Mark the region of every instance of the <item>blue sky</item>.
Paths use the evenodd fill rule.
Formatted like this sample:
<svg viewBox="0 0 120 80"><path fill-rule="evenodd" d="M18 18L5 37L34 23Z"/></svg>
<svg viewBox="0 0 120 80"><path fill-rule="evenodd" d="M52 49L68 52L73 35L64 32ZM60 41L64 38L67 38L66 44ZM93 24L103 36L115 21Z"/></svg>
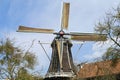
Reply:
<svg viewBox="0 0 120 80"><path fill-rule="evenodd" d="M41 47L38 43L38 39L39 40L43 42L51 42L54 37L54 36L46 34L37 34L17 33L16 31L19 25L22 25L30 27L47 28L55 29L57 32L60 28L61 17L62 7L62 3L65 2L70 2L70 10L69 27L68 31L85 32L94 32L94 30L95 24L104 18L105 14L105 12L108 12L112 10L112 8L116 8L120 2L119 0L0 0L0 38L5 37L3 36L8 36L12 38L15 38L16 44L22 48L29 48L30 44L31 42L32 44L32 40L35 40L34 44L31 50L33 52L37 55L38 61L39 64L37 70L38 68L42 68L46 71L48 67L49 61L45 55L44 52ZM88 61L96 58L101 56L105 51L108 46L101 46L103 45L98 46L98 43L90 42L86 42L81 49L75 60L77 60L74 62L77 62ZM81 44L76 44L72 46L73 57L75 58L74 54L75 55L80 45ZM50 45L45 45L43 46L45 47L50 57L51 53L51 50ZM107 43L109 44L109 40Z"/></svg>

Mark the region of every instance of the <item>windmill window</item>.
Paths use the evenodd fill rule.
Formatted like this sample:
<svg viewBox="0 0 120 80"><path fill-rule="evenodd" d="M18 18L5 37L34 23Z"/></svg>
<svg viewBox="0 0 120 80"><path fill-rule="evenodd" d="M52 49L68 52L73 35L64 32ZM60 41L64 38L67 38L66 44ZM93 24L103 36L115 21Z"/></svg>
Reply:
<svg viewBox="0 0 120 80"><path fill-rule="evenodd" d="M67 46L67 43L64 43L64 46Z"/></svg>

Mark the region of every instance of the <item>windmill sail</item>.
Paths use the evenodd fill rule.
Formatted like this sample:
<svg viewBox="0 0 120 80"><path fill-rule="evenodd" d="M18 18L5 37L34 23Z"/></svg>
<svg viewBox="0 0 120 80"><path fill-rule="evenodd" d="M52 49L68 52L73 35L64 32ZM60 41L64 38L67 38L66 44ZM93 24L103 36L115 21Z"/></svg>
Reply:
<svg viewBox="0 0 120 80"><path fill-rule="evenodd" d="M38 33L50 33L50 34L52 33L56 35L57 35L53 41L51 45L52 49L52 53L50 61L50 63L47 74L46 75L44 80L71 80L70 78L75 76L76 72L73 61L71 50L72 44L70 43L70 39L66 37L63 36L66 35L67 35L71 37L71 40L82 41L103 41L107 40L107 36L106 34L102 34L88 33L78 33L74 32L66 33L62 30L64 29L68 30L69 17L69 13L70 3L64 3L63 6L62 16L61 23L61 29L60 31L56 33L53 29L48 29L36 28L32 28L23 26L19 26L19 28L17 32L21 32Z"/></svg>
<svg viewBox="0 0 120 80"><path fill-rule="evenodd" d="M52 29L47 29L35 28L27 27L23 26L19 26L17 33L18 32L24 32L37 33L53 33L55 31Z"/></svg>
<svg viewBox="0 0 120 80"><path fill-rule="evenodd" d="M69 10L70 4L68 3L63 3L63 8L62 15L61 28L64 29L68 29L69 16Z"/></svg>
<svg viewBox="0 0 120 80"><path fill-rule="evenodd" d="M88 33L70 33L71 37L72 40L83 41L106 41L107 39L107 38L106 34L102 34Z"/></svg>

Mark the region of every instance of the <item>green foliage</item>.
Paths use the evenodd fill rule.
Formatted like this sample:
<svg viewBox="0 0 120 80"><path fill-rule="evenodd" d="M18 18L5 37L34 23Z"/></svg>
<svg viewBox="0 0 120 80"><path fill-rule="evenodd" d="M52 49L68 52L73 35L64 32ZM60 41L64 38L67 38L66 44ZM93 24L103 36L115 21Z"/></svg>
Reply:
<svg viewBox="0 0 120 80"><path fill-rule="evenodd" d="M114 9L113 13L107 13L106 17L103 22L99 22L97 25L96 24L95 31L99 33L103 33L107 34L109 39L110 39L115 43L113 44L120 48L120 7L116 8L118 9Z"/></svg>
<svg viewBox="0 0 120 80"><path fill-rule="evenodd" d="M23 67L19 69L18 74L18 76L14 79L17 80L42 80L44 79L40 76L38 77L34 75L29 74L27 70Z"/></svg>
<svg viewBox="0 0 120 80"><path fill-rule="evenodd" d="M115 61L116 61L116 59L120 58L120 7L117 7L117 9L113 9L115 10L111 13L107 13L106 17L103 22L100 22L96 25L95 30L96 32L100 33L104 33L108 35L108 39L109 39L115 43L111 45L112 46L108 48L106 52L103 56L103 60L111 60L111 59Z"/></svg>
<svg viewBox="0 0 120 80"><path fill-rule="evenodd" d="M114 44L111 45L107 50L102 57L103 60L112 60L112 62L111 66L115 66L120 58L120 8L118 5L117 9L113 9L113 11L109 13L107 13L105 18L104 18L103 22L100 22L96 25L95 30L96 32L101 33L107 34L109 40L113 42ZM96 79L94 80L116 80L116 76L114 75L109 75L105 76L102 76L102 78L100 77L96 77Z"/></svg>
<svg viewBox="0 0 120 80"><path fill-rule="evenodd" d="M114 75L104 75L106 76L95 77L94 80L116 80L116 76ZM93 80L92 78L91 80Z"/></svg>
<svg viewBox="0 0 120 80"><path fill-rule="evenodd" d="M103 56L103 59L106 60L119 59L120 57L120 52L119 54L120 50L120 49L109 47L106 52Z"/></svg>
<svg viewBox="0 0 120 80"><path fill-rule="evenodd" d="M30 52L29 51L25 52L17 47L15 47L13 42L8 38L4 41L1 41L0 44L0 79L6 78L11 80L15 79L18 80L34 80L34 79L31 74L28 73L28 70L33 69L36 62L36 59L34 54Z"/></svg>
<svg viewBox="0 0 120 80"><path fill-rule="evenodd" d="M35 55L30 53L31 52L26 52L24 58L25 59L27 63L25 64L27 64L26 67L33 69L34 66L32 66L36 64L35 63L36 59L35 61Z"/></svg>

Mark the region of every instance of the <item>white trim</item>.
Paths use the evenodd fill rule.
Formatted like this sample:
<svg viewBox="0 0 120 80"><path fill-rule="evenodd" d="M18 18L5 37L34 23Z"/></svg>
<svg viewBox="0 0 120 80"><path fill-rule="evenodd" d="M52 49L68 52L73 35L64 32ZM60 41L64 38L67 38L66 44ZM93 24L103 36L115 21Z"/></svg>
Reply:
<svg viewBox="0 0 120 80"><path fill-rule="evenodd" d="M70 72L55 72L57 73L52 72L51 73L47 73L45 77L47 78L56 77L74 77L76 75Z"/></svg>

